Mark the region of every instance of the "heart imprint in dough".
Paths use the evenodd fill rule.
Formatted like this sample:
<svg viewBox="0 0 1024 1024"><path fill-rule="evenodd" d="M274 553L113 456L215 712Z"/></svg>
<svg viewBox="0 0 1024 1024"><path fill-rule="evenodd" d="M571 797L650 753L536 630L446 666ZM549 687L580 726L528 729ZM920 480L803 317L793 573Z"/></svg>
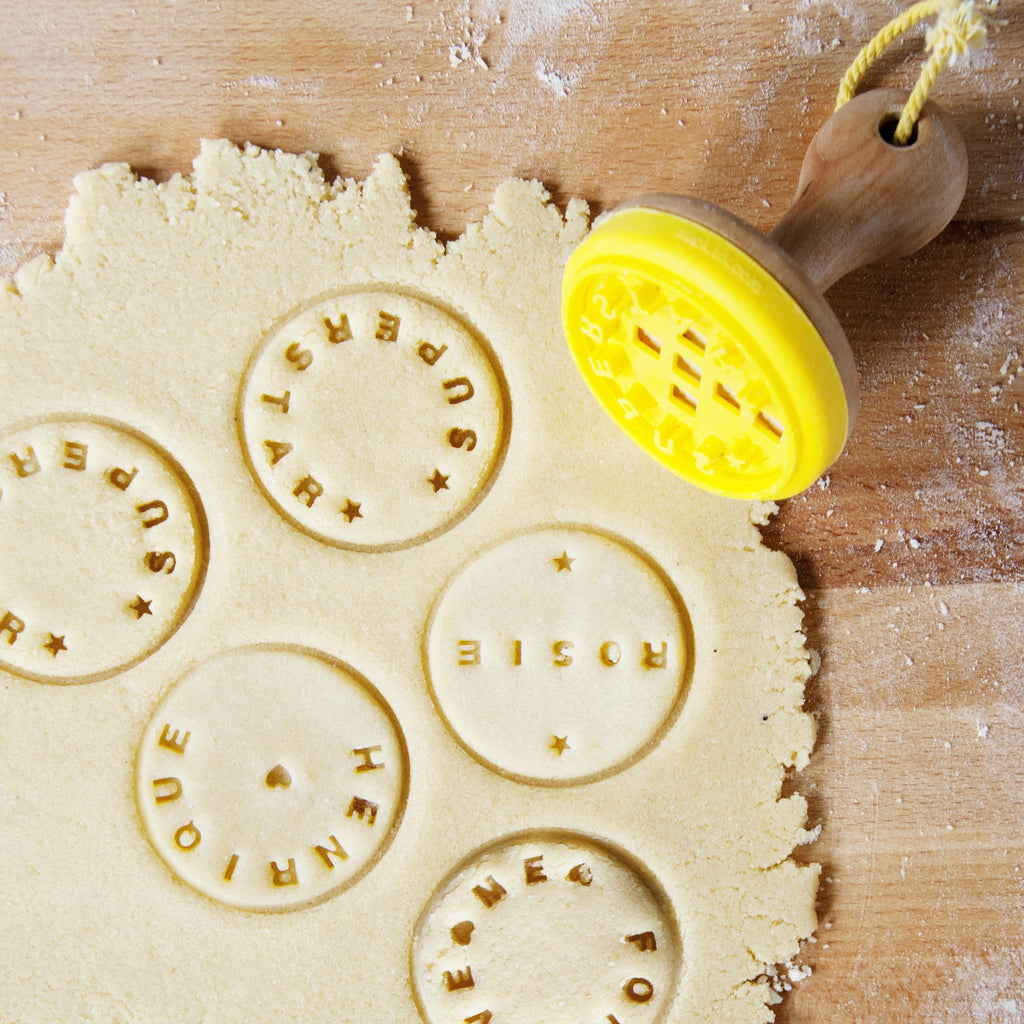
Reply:
<svg viewBox="0 0 1024 1024"><path fill-rule="evenodd" d="M288 788L291 784L291 776L287 769L281 764L276 764L268 773L266 777L266 785L270 788Z"/></svg>

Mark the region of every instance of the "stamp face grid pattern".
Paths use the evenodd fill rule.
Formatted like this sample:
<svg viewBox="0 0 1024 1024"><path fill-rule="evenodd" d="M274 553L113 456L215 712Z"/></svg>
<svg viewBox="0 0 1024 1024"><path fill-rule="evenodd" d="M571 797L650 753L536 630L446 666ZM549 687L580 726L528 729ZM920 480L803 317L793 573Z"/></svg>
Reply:
<svg viewBox="0 0 1024 1024"><path fill-rule="evenodd" d="M755 359L756 339L740 344L735 338L745 338L748 330L738 323L729 324L729 311L702 309L695 297L641 273L608 273L588 281L581 309L580 338L588 350L580 361L581 369L614 418L643 444L659 451L669 465L692 466L700 473L741 473L751 479L771 479L791 457L791 440L773 384Z"/></svg>
<svg viewBox="0 0 1024 1024"><path fill-rule="evenodd" d="M189 479L171 456L131 429L99 420L71 417L34 422L0 439L0 666L25 678L54 683L79 683L105 678L138 662L172 635L192 607L207 568L208 542L204 511Z"/></svg>

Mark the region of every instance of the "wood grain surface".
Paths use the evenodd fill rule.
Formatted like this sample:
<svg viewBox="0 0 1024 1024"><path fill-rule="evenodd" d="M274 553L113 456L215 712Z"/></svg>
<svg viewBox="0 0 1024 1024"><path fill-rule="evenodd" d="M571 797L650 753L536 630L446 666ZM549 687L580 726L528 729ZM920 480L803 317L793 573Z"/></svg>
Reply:
<svg viewBox="0 0 1024 1024"><path fill-rule="evenodd" d="M821 724L816 755L795 786L807 795L821 838L798 855L824 864L819 903L821 927L801 959L813 971L785 996L776 1019L786 1022L1010 1022L1024 1020L1024 234L1024 0L1003 0L999 14L1006 22L981 56L942 75L934 96L956 118L971 157L968 193L955 223L930 246L905 260L868 267L845 278L828 295L857 353L863 408L846 452L817 486L784 504L765 537L794 558L805 593L807 634L822 661L807 697ZM328 173L362 178L382 150L400 153L422 223L449 239L484 213L495 186L511 174L541 179L559 203L581 195L597 213L641 192L682 191L719 203L765 230L777 221L791 199L804 149L831 109L840 78L861 45L902 6L887 0L711 0L647 5L613 0L439 0L435 2L80 0L34 4L0 1L0 277L61 244L63 212L76 172L116 159L157 180L188 169L203 136L318 153ZM921 62L922 32L899 42L869 74L867 84L910 88Z"/></svg>

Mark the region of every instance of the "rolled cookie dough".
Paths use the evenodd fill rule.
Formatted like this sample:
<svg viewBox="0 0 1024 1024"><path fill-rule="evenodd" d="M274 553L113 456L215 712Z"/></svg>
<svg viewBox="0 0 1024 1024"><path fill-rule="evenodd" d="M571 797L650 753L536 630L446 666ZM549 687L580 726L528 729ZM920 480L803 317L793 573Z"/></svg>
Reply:
<svg viewBox="0 0 1024 1024"><path fill-rule="evenodd" d="M719 500L677 480L635 449L588 396L559 334L559 281L566 257L588 228L583 203L559 213L536 182L505 182L486 217L447 247L415 223L399 162L384 155L366 181L325 182L314 158L207 142L191 175L156 184L113 164L77 178L61 253L29 263L0 289L0 781L0 858L4 867L0 1018L19 1021L276 1022L290 1019L413 1022L759 1022L771 1019L770 965L791 958L814 928L817 870L789 859L805 832L805 800L779 794L786 771L806 765L815 730L801 703L809 671L792 564L761 545L757 528L771 508Z"/></svg>

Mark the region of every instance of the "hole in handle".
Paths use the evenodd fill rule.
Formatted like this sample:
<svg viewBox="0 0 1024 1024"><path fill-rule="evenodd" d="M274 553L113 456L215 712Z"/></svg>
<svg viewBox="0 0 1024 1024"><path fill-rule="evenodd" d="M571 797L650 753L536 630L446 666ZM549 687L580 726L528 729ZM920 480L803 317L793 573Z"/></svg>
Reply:
<svg viewBox="0 0 1024 1024"><path fill-rule="evenodd" d="M909 148L917 142L919 134L919 122L914 123L909 140L905 143L899 143L895 141L895 133L901 117L897 114L889 114L879 123L879 136L889 145L899 149Z"/></svg>

